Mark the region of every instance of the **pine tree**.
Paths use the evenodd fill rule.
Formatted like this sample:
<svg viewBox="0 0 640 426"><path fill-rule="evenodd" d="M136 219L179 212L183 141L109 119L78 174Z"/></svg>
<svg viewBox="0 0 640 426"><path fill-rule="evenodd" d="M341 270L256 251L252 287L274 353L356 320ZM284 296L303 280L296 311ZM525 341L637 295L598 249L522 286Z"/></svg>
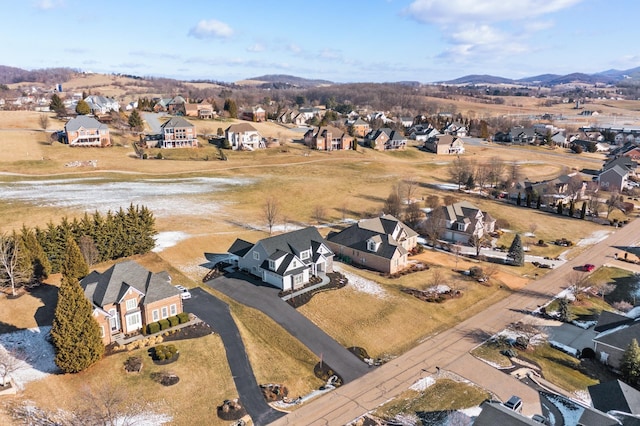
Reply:
<svg viewBox="0 0 640 426"><path fill-rule="evenodd" d="M28 254L34 281L41 282L48 277L51 267L51 266L45 252L37 239L35 231L27 228L23 224L20 237Z"/></svg>
<svg viewBox="0 0 640 426"><path fill-rule="evenodd" d="M636 339L634 338L628 346L623 354L620 366L620 370L625 381L632 385L636 384L640 376L640 348Z"/></svg>
<svg viewBox="0 0 640 426"><path fill-rule="evenodd" d="M104 352L100 327L92 314L93 310L91 303L85 296L83 289L75 278L63 275L58 296L58 300L55 311L54 318L50 334L56 352L55 363L64 373L77 373L87 368L99 360Z"/></svg>
<svg viewBox="0 0 640 426"><path fill-rule="evenodd" d="M62 116L66 115L66 109L64 104L60 97L56 94L54 93L51 98L50 106L50 110L54 111L58 116Z"/></svg>
<svg viewBox="0 0 640 426"><path fill-rule="evenodd" d="M560 202L558 202L557 207L557 214L562 215L563 213L563 204Z"/></svg>
<svg viewBox="0 0 640 426"><path fill-rule="evenodd" d="M66 243L66 248L64 260L62 268L62 273L69 278L72 279L78 280L88 275L89 271L87 264L77 244L73 238L69 237Z"/></svg>
<svg viewBox="0 0 640 426"><path fill-rule="evenodd" d="M526 207L530 208L531 206L532 197L530 192L527 192L526 195Z"/></svg>
<svg viewBox="0 0 640 426"><path fill-rule="evenodd" d="M573 200L572 200L569 207L569 211L568 213L569 217L573 217L575 213L575 204Z"/></svg>
<svg viewBox="0 0 640 426"><path fill-rule="evenodd" d="M520 234L516 234L512 243L509 250L507 257L513 265L518 266L524 266L524 251L521 239Z"/></svg>
<svg viewBox="0 0 640 426"><path fill-rule="evenodd" d="M581 219L585 219L586 215L587 206L586 202L583 202L581 209L580 217Z"/></svg>
<svg viewBox="0 0 640 426"><path fill-rule="evenodd" d="M560 298L558 302L559 304L559 320L563 322L569 322L569 317L568 300L565 298Z"/></svg>
<svg viewBox="0 0 640 426"><path fill-rule="evenodd" d="M232 118L237 118L237 106L234 100L230 98L226 98L224 106L224 110L228 112L231 119Z"/></svg>
<svg viewBox="0 0 640 426"><path fill-rule="evenodd" d="M516 202L517 206L521 206L521 193L519 192L517 196L517 198Z"/></svg>
<svg viewBox="0 0 640 426"><path fill-rule="evenodd" d="M128 123L131 128L138 131L142 129L143 127L143 122L137 110L134 109L130 115L128 119Z"/></svg>
<svg viewBox="0 0 640 426"><path fill-rule="evenodd" d="M87 115L91 113L91 109L89 105L86 101L83 100L79 100L77 104L75 110L77 114L82 115Z"/></svg>
<svg viewBox="0 0 640 426"><path fill-rule="evenodd" d="M540 209L541 207L541 196L538 196L537 199L536 205L536 209Z"/></svg>

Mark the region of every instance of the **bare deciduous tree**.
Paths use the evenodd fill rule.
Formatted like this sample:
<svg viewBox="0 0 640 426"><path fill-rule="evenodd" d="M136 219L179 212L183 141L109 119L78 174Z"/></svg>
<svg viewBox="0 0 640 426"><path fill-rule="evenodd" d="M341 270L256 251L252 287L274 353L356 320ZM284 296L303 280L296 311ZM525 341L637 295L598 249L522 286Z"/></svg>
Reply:
<svg viewBox="0 0 640 426"><path fill-rule="evenodd" d="M458 189L460 190L467 180L471 169L472 168L470 162L466 158L458 156L456 159L454 159L449 167L448 172L450 176L453 183L458 185Z"/></svg>
<svg viewBox="0 0 640 426"><path fill-rule="evenodd" d="M429 213L426 222L425 220L424 232L427 239L431 244L435 248L444 230L445 224L444 212L443 212L441 207L437 207Z"/></svg>
<svg viewBox="0 0 640 426"><path fill-rule="evenodd" d="M49 117L47 114L43 113L41 113L38 120L39 120L40 128L41 126L42 130L46 130L48 128L49 122Z"/></svg>
<svg viewBox="0 0 640 426"><path fill-rule="evenodd" d="M15 296L17 288L27 283L31 277L30 273L25 264L24 259L25 253L22 252L22 247L18 240L6 234L0 235L0 285L6 287L10 287L13 296Z"/></svg>
<svg viewBox="0 0 640 426"><path fill-rule="evenodd" d="M584 291L589 285L589 276L583 273L578 271L574 271L568 276L568 280L567 282L574 296L577 301L581 300L584 296Z"/></svg>
<svg viewBox="0 0 640 426"><path fill-rule="evenodd" d="M263 209L264 218L266 222L269 229L270 236L274 227L279 216L279 205L278 200L271 196L270 195L265 202Z"/></svg>
<svg viewBox="0 0 640 426"><path fill-rule="evenodd" d="M621 203L619 194L616 192L612 192L606 202L607 210L607 214L606 218L608 219L610 215L615 209L620 207Z"/></svg>
<svg viewBox="0 0 640 426"><path fill-rule="evenodd" d="M403 179L402 184L402 192L405 197L408 205L412 203L418 189L418 183L415 177L410 176Z"/></svg>
<svg viewBox="0 0 640 426"><path fill-rule="evenodd" d="M446 276L445 275L440 268L433 268L431 272L431 276L429 282L431 287L436 287L440 285L445 284L446 280Z"/></svg>
<svg viewBox="0 0 640 426"><path fill-rule="evenodd" d="M481 235L481 236L476 233L474 233L469 239L469 244L475 249L476 256L477 258L480 254L481 248L486 245L487 239L486 235Z"/></svg>
<svg viewBox="0 0 640 426"><path fill-rule="evenodd" d="M313 208L312 216L315 221L319 224L325 220L326 214L326 208L321 204L316 204Z"/></svg>
<svg viewBox="0 0 640 426"><path fill-rule="evenodd" d="M430 209L433 210L440 206L440 197L436 195L429 195L428 197L427 195L425 202L425 206Z"/></svg>
<svg viewBox="0 0 640 426"><path fill-rule="evenodd" d="M581 199L584 183L582 179L579 174L575 174L570 177L567 183L567 192L573 200L579 200Z"/></svg>
<svg viewBox="0 0 640 426"><path fill-rule="evenodd" d="M90 236L86 235L82 235L79 240L78 245L85 261L89 267L90 267L99 261L100 256L98 250L94 241Z"/></svg>
<svg viewBox="0 0 640 426"><path fill-rule="evenodd" d="M0 347L0 386L6 386L13 373L25 367L25 361L27 358L23 351L17 350L8 350Z"/></svg>
<svg viewBox="0 0 640 426"><path fill-rule="evenodd" d="M495 188L502 180L505 170L505 165L504 161L499 157L491 157L488 164L489 168L489 179L492 184Z"/></svg>
<svg viewBox="0 0 640 426"><path fill-rule="evenodd" d="M485 187L490 181L490 165L485 163L480 163L482 164L478 164L475 170L475 182L478 186L481 193L483 192Z"/></svg>

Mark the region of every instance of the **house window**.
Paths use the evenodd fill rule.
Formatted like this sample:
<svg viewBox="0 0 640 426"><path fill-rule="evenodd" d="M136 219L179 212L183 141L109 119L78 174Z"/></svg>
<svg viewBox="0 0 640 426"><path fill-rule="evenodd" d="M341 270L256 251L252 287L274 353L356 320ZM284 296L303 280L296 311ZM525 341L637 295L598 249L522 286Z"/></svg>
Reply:
<svg viewBox="0 0 640 426"><path fill-rule="evenodd" d="M141 318L140 313L134 313L126 316L127 330L130 331L136 330L140 328L141 326Z"/></svg>
<svg viewBox="0 0 640 426"><path fill-rule="evenodd" d="M158 321L160 319L159 314L159 313L158 309L154 309L152 312L152 321Z"/></svg>
<svg viewBox="0 0 640 426"><path fill-rule="evenodd" d="M135 299L130 299L126 300L126 310L129 311L133 310L137 308L137 300Z"/></svg>
<svg viewBox="0 0 640 426"><path fill-rule="evenodd" d="M166 306L161 308L162 315L162 319L164 319L168 317L169 316L168 314L168 310Z"/></svg>
<svg viewBox="0 0 640 426"><path fill-rule="evenodd" d="M299 274L299 275L294 276L294 285L301 285L303 282L304 277L303 274Z"/></svg>
<svg viewBox="0 0 640 426"><path fill-rule="evenodd" d="M269 262L269 269L274 270L276 269L275 262L275 261L270 259Z"/></svg>
<svg viewBox="0 0 640 426"><path fill-rule="evenodd" d="M176 305L175 304L171 304L170 307L170 314L171 316L175 316L177 313Z"/></svg>
<svg viewBox="0 0 640 426"><path fill-rule="evenodd" d="M105 337L105 330L104 325L100 325L100 328L101 332L100 337L103 338Z"/></svg>
<svg viewBox="0 0 640 426"><path fill-rule="evenodd" d="M260 260L260 256L259 252L255 251L253 253L253 259L256 260Z"/></svg>
<svg viewBox="0 0 640 426"><path fill-rule="evenodd" d="M300 253L300 256L302 260L308 259L310 256L309 250L305 250Z"/></svg>
<svg viewBox="0 0 640 426"><path fill-rule="evenodd" d="M465 229L465 224L463 223L459 223L458 222L457 227L459 231L464 231Z"/></svg>

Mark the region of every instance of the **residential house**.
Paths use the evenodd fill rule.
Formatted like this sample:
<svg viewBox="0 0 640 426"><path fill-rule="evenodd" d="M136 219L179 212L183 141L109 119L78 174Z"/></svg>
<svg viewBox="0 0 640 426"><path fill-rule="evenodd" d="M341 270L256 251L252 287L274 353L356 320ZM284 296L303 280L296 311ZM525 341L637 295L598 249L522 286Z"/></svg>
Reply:
<svg viewBox="0 0 640 426"><path fill-rule="evenodd" d="M350 226L342 231L330 233L327 238L327 244L334 254L349 259L353 263L384 273L393 274L409 266L408 259L409 253L416 247L418 234L392 215L384 215L380 217L363 220Z"/></svg>
<svg viewBox="0 0 640 426"><path fill-rule="evenodd" d="M622 166L618 165L614 165L614 166L604 170L598 175L598 181L600 188L607 191L614 192L619 192L626 187L629 179L629 170Z"/></svg>
<svg viewBox="0 0 640 426"><path fill-rule="evenodd" d="M313 276L321 277L328 273L333 271L333 253L315 227L309 227L263 239L254 244L238 238L228 250L232 263L241 270L246 271L258 277L264 282L285 291L297 289L307 285Z"/></svg>
<svg viewBox="0 0 640 426"><path fill-rule="evenodd" d="M514 183L508 192L510 199L517 199L519 193L523 200L528 194L532 202L536 202L538 197L542 197L547 204L554 204L558 202L564 203L569 203L573 200L584 198L587 184L576 172L571 174L564 174L552 179L543 181L533 182L527 179Z"/></svg>
<svg viewBox="0 0 640 426"><path fill-rule="evenodd" d="M509 408L498 402L486 401L481 404L482 410L473 422L473 426L494 426L498 425L521 426L539 426L540 424L528 417L523 416L521 413Z"/></svg>
<svg viewBox="0 0 640 426"><path fill-rule="evenodd" d="M134 261L125 261L114 265L102 273L94 271L80 281L86 297L90 300L94 308L93 314L101 328L103 342L107 345L124 335L136 332L150 323L176 315L183 311L181 292L171 285L171 278L167 272L154 273L149 271Z"/></svg>
<svg viewBox="0 0 640 426"><path fill-rule="evenodd" d="M258 122L262 122L266 121L266 111L262 107L258 106L257 107L253 107L249 110L243 110L240 115L240 119L248 121Z"/></svg>
<svg viewBox="0 0 640 426"><path fill-rule="evenodd" d="M321 119L324 115L325 111L317 107L301 107L298 112L302 115L301 119L303 118L305 123L314 118L315 117L319 119Z"/></svg>
<svg viewBox="0 0 640 426"><path fill-rule="evenodd" d="M409 117L405 116L399 118L399 123L406 129L410 128L413 124L414 123L414 119L413 117Z"/></svg>
<svg viewBox="0 0 640 426"><path fill-rule="evenodd" d="M589 140L579 139L575 139L571 142L571 146L580 146L584 152L605 152L609 150L608 144L603 143Z"/></svg>
<svg viewBox="0 0 640 426"><path fill-rule="evenodd" d="M591 398L592 405L596 409L606 413L612 411L631 414L640 418L640 392L634 388L620 380L611 380L606 382L602 382L596 385L588 386L588 391Z"/></svg>
<svg viewBox="0 0 640 426"><path fill-rule="evenodd" d="M348 150L352 148L353 139L347 132L332 126L322 126L315 129L317 130L311 129L306 132L304 136L304 141L307 146L313 149L330 151L337 150Z"/></svg>
<svg viewBox="0 0 640 426"><path fill-rule="evenodd" d="M507 132L497 132L494 136L493 141L500 143L509 143L525 145L526 144L533 144L537 141L539 136L535 129L532 127L515 126Z"/></svg>
<svg viewBox="0 0 640 426"><path fill-rule="evenodd" d="M622 359L623 354L633 339L640 341L640 321L621 315L605 311L603 311L599 318L594 330L599 333L593 340L596 358L615 369L619 369Z"/></svg>
<svg viewBox="0 0 640 426"><path fill-rule="evenodd" d="M111 146L109 130L107 126L92 117L81 115L68 121L65 125L65 132L66 142L71 146L96 147L104 147Z"/></svg>
<svg viewBox="0 0 640 426"><path fill-rule="evenodd" d="M429 213L427 220L437 220L441 222L437 226L443 230L440 238L462 244L467 244L474 238L481 238L490 233L494 232L496 220L487 212L484 212L472 204L466 201L462 201L451 205L439 207L440 212L433 211Z"/></svg>
<svg viewBox="0 0 640 426"><path fill-rule="evenodd" d="M634 146L634 147L630 149L623 154L623 156L629 157L633 160L635 161L639 161L640 159L640 147L636 146Z"/></svg>
<svg viewBox="0 0 640 426"><path fill-rule="evenodd" d="M154 112L167 112L168 108L168 104L172 101L172 98L164 98L160 99L157 99L157 100L153 107Z"/></svg>
<svg viewBox="0 0 640 426"><path fill-rule="evenodd" d="M463 154L465 150L464 145L464 141L460 138L450 135L436 135L436 136L425 141L423 148L438 155L452 155Z"/></svg>
<svg viewBox="0 0 640 426"><path fill-rule="evenodd" d="M118 112L120 109L120 104L115 99L102 96L90 95L85 98L84 100L89 106L91 110L92 114L97 115L102 114L106 114L112 111Z"/></svg>
<svg viewBox="0 0 640 426"><path fill-rule="evenodd" d="M184 115L185 111L185 107L186 101L182 96L178 95L173 98L167 103L166 110L169 114L180 115Z"/></svg>
<svg viewBox="0 0 640 426"><path fill-rule="evenodd" d="M253 151L265 147L265 145L259 132L249 123L240 123L238 124L234 124L228 127L224 132L225 137L228 141L234 151L243 150Z"/></svg>
<svg viewBox="0 0 640 426"><path fill-rule="evenodd" d="M365 135L369 133L370 129L370 127L369 123L365 121L360 118L357 118L356 120L349 124L353 129L354 135L360 137L365 137Z"/></svg>
<svg viewBox="0 0 640 426"><path fill-rule="evenodd" d="M412 127L409 131L409 138L418 141L425 142L430 139L435 137L441 133L428 124L419 124Z"/></svg>
<svg viewBox="0 0 640 426"><path fill-rule="evenodd" d="M297 111L293 110L286 110L280 114L277 118L277 121L285 124L292 123L294 118L298 113Z"/></svg>
<svg viewBox="0 0 640 426"><path fill-rule="evenodd" d="M387 128L379 128L381 129L371 131L365 138L365 144L372 148L380 151L402 149L406 148L407 140L405 136L401 132Z"/></svg>
<svg viewBox="0 0 640 426"><path fill-rule="evenodd" d="M185 116L194 117L201 119L212 119L214 116L215 112L214 112L212 104L206 103L186 103L184 106L185 112Z"/></svg>
<svg viewBox="0 0 640 426"><path fill-rule="evenodd" d="M457 122L453 122L446 125L442 132L444 134L452 135L458 137L467 137L467 127L463 123Z"/></svg>
<svg viewBox="0 0 640 426"><path fill-rule="evenodd" d="M161 125L161 129L162 139L160 143L160 148L194 148L198 146L197 134L195 125L194 125L182 117L173 117Z"/></svg>

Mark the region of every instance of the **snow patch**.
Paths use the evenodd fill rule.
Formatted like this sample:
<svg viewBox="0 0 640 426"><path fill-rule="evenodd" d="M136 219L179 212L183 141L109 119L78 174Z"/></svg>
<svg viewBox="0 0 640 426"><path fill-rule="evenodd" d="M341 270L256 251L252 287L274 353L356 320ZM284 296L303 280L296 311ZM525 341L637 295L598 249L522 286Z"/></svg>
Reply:
<svg viewBox="0 0 640 426"><path fill-rule="evenodd" d="M576 349L556 341L550 340L549 339L549 344L554 348L571 355L575 357L578 357L578 350Z"/></svg>
<svg viewBox="0 0 640 426"><path fill-rule="evenodd" d="M152 251L157 253L162 251L167 248L175 246L179 242L189 237L189 235L183 232L177 231L169 231L167 232L161 232L157 234L155 238L156 244Z"/></svg>
<svg viewBox="0 0 640 426"><path fill-rule="evenodd" d="M625 314L627 317L636 319L640 317L640 306L636 306Z"/></svg>
<svg viewBox="0 0 640 426"><path fill-rule="evenodd" d="M587 246L596 244L601 241L607 238L611 231L603 230L599 230L601 231L596 231L589 236L580 240L576 245L579 246Z"/></svg>
<svg viewBox="0 0 640 426"><path fill-rule="evenodd" d="M387 296L387 294L383 287L379 284L371 280L362 277L352 273L346 271L338 265L334 265L334 270L342 274L346 277L348 281L348 285L355 289L357 291L369 294L375 296L379 298L383 298Z"/></svg>
<svg viewBox="0 0 640 426"><path fill-rule="evenodd" d="M19 357L24 360L19 362L18 367L15 371L9 374L18 388L22 389L25 384L32 381L39 380L51 374L60 372L54 361L55 354L53 346L47 339L51 328L50 326L32 328L4 334L0 334L0 351L6 351L19 354Z"/></svg>
<svg viewBox="0 0 640 426"><path fill-rule="evenodd" d="M413 384L413 385L408 388L410 389L419 392L426 390L428 388L437 382L432 377L428 376L420 379Z"/></svg>

